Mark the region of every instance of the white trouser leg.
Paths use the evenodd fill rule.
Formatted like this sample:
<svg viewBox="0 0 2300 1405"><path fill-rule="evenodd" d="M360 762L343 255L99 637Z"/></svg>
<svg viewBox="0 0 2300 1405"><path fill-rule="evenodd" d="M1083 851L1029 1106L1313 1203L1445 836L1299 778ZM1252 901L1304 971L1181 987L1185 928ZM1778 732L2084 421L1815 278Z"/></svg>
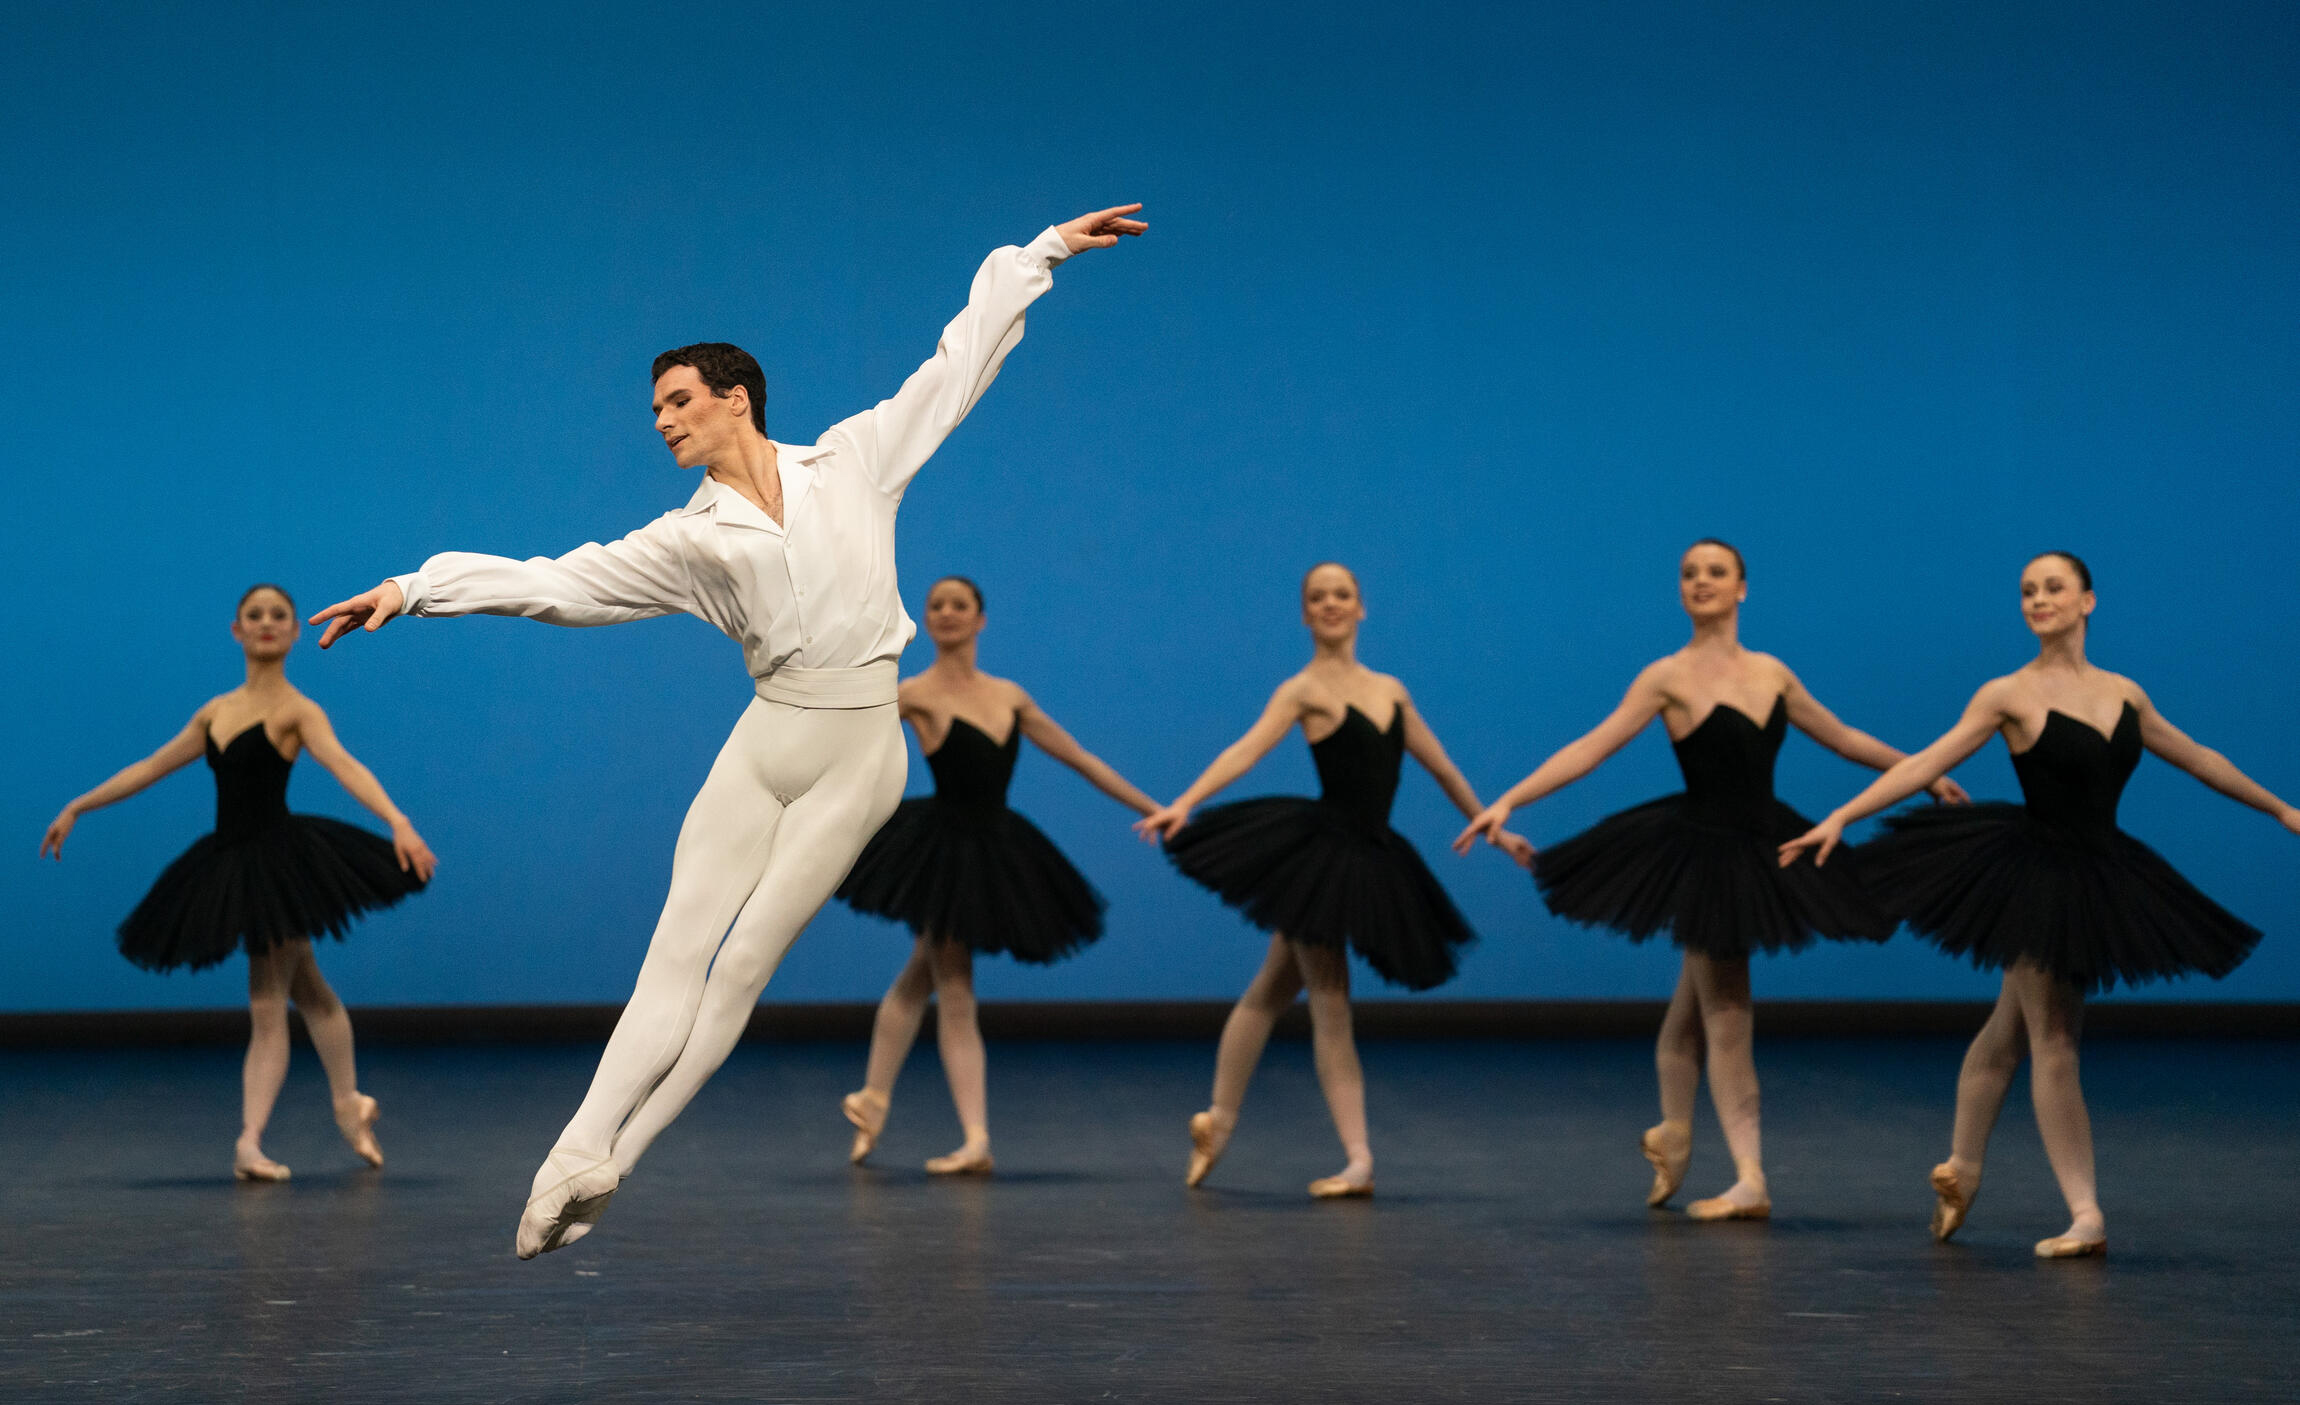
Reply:
<svg viewBox="0 0 2300 1405"><path fill-rule="evenodd" d="M754 699L729 737L686 817L675 852L669 895L632 994L603 1055L589 1093L557 1145L615 1159L625 1173L732 1050L768 977L798 933L828 898L900 799L907 764L892 705L855 709L819 709Z"/></svg>

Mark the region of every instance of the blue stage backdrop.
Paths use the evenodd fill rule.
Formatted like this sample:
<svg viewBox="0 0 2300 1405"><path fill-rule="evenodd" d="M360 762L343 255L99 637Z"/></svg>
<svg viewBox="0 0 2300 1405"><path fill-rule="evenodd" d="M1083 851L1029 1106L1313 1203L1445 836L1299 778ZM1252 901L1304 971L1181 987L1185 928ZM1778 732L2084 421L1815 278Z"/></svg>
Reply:
<svg viewBox="0 0 2300 1405"><path fill-rule="evenodd" d="M1639 666L1683 642L1674 561L1696 535L1732 538L1752 564L1745 639L1785 658L1840 715L1904 747L1936 736L1981 681L2030 657L2014 579L2030 552L2067 545L2098 572L2097 662L2139 678L2170 717L2287 795L2300 793L2287 577L2300 524L2300 32L2284 4L1600 4L1534 6L821 4L649 13L624 5L16 6L0 22L0 446L10 487L0 781L10 833L0 1007L42 1009L232 1004L242 974L143 975L112 952L112 926L211 813L204 767L83 822L59 867L32 856L57 805L158 744L240 671L227 620L245 584L278 579L310 610L447 548L549 554L637 527L692 491L649 431L647 364L667 345L735 339L768 366L770 430L798 442L889 392L931 348L984 252L1102 203L1147 201L1150 236L1064 267L995 389L915 484L901 518L906 597L958 570L989 592L983 659L1153 793L1176 793L1306 657L1295 583L1321 557L1355 565L1369 594L1364 659L1399 676L1484 795L1602 717ZM322 656L307 637L290 666L442 856L435 889L322 953L356 1003L619 1001L650 934L681 812L750 691L736 646L692 619L583 632L488 619L405 623ZM1128 834L1128 815L1040 756L1024 759L1014 796L1110 896L1109 938L1051 971L984 965L990 998L1229 997L1258 961L1261 939ZM1499 854L1445 855L1460 820L1417 772L1396 812L1483 934L1448 997L1659 997L1675 958L1555 922ZM2300 999L2300 840L2152 760L2127 794L2124 823L2269 936L2237 976L2147 995ZM1992 983L1910 940L1760 964L1766 996L1975 997ZM899 930L830 909L793 951L769 999L874 998L907 947ZM1676 785L1659 731L1519 823L1539 843ZM1817 815L1866 774L1793 739L1779 771L1784 796ZM1295 739L1234 793L1312 785ZM306 761L297 807L357 818L358 807ZM1959 773L1979 796L2013 792L1998 746Z"/></svg>

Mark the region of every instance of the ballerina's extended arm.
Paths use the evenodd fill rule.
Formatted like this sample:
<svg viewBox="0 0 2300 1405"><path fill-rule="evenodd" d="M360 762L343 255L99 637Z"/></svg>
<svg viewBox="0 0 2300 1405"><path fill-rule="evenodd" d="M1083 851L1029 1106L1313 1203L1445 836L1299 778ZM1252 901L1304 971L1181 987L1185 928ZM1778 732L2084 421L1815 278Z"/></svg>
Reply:
<svg viewBox="0 0 2300 1405"><path fill-rule="evenodd" d="M2010 683L2000 678L1981 687L1953 728L1927 747L1896 762L1868 786L1803 835L1784 843L1779 849L1781 866L1786 867L1807 850L1814 850L1815 865L1823 865L1841 840L1844 828L1852 822L1882 810L1934 784L1980 748L2006 721Z"/></svg>
<svg viewBox="0 0 2300 1405"><path fill-rule="evenodd" d="M1637 676L1612 714L1587 733L1553 753L1532 772L1478 814L1451 844L1456 853L1466 854L1479 836L1498 846L1506 847L1499 837L1510 813L1582 778L1635 737L1667 705L1669 696L1660 682L1666 660L1648 666Z"/></svg>
<svg viewBox="0 0 2300 1405"><path fill-rule="evenodd" d="M2163 760L2183 770L2220 793L2274 817L2289 830L2300 834L2300 808L2288 804L2240 771L2222 753L2199 744L2163 717L2145 692L2135 685L2136 708L2140 715L2143 745Z"/></svg>
<svg viewBox="0 0 2300 1405"><path fill-rule="evenodd" d="M419 881L429 883L438 861L403 812L398 809L373 773L341 744L325 711L305 698L295 720L305 748L350 794L391 827L394 851L402 871L412 872Z"/></svg>
<svg viewBox="0 0 2300 1405"><path fill-rule="evenodd" d="M180 732L155 752L116 773L98 786L69 802L48 826L39 851L43 857L52 856L60 860L63 844L81 814L116 802L135 794L200 757L205 749L210 715L214 706L212 702L199 709Z"/></svg>
<svg viewBox="0 0 2300 1405"><path fill-rule="evenodd" d="M1153 814L1159 807L1151 797L1128 781L1106 762L1083 747L1024 693L1017 723L1029 739L1049 756L1076 771L1102 792L1141 815Z"/></svg>
<svg viewBox="0 0 2300 1405"><path fill-rule="evenodd" d="M1484 810L1473 789L1407 695L1400 699L1405 718L1405 748L1430 774L1450 801L1466 816L1474 821ZM1522 867L1530 867L1535 850L1530 841L1512 831L1496 830L1491 841Z"/></svg>
<svg viewBox="0 0 2300 1405"><path fill-rule="evenodd" d="M1871 735L1842 722L1813 696L1793 673L1784 669L1788 685L1785 690L1789 721L1822 746L1851 761L1882 772L1901 762L1906 754ZM1969 804L1971 798L1955 780L1942 775L1925 788L1937 802L1948 804Z"/></svg>
<svg viewBox="0 0 2300 1405"><path fill-rule="evenodd" d="M1247 732L1218 755L1184 793L1165 806L1156 808L1132 826L1148 843L1172 838L1188 821L1190 812L1199 804L1245 774L1283 739L1301 715L1301 680L1297 677L1278 687L1258 719Z"/></svg>

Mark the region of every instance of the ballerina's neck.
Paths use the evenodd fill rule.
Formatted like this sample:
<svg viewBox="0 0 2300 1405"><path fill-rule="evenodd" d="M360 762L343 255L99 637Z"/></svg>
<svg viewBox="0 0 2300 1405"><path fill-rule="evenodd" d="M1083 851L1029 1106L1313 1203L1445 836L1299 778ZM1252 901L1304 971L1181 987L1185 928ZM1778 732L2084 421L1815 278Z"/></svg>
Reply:
<svg viewBox="0 0 2300 1405"><path fill-rule="evenodd" d="M2086 654L2085 641L2087 626L2083 621L2055 635L2041 639L2037 664L2046 669L2066 669L2081 673L2089 671L2091 667Z"/></svg>
<svg viewBox="0 0 2300 1405"><path fill-rule="evenodd" d="M1739 651L1740 646L1738 635L1738 611L1735 610L1720 617L1698 621L1694 625L1690 647L1701 650Z"/></svg>
<svg viewBox="0 0 2300 1405"><path fill-rule="evenodd" d="M959 643L951 645L937 644L937 657L931 668L947 681L962 684L970 683L980 676L976 639L969 638Z"/></svg>

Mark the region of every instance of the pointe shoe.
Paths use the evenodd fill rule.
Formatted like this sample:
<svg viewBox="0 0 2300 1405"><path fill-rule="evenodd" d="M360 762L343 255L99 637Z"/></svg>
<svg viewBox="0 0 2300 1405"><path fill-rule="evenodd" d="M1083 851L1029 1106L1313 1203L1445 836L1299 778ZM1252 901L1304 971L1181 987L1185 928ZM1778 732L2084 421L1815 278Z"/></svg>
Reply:
<svg viewBox="0 0 2300 1405"><path fill-rule="evenodd" d="M950 1154L928 1159L923 1168L931 1175L944 1176L991 1175L994 1170L994 1162L988 1146L964 1146Z"/></svg>
<svg viewBox="0 0 2300 1405"><path fill-rule="evenodd" d="M847 1095L841 1102L842 1113L856 1129L850 1151L850 1164L861 1165L872 1152L886 1122L890 1106L888 1096L866 1088Z"/></svg>
<svg viewBox="0 0 2300 1405"><path fill-rule="evenodd" d="M1960 1180L1953 1166L1946 1162L1936 1166L1930 1174L1930 1184L1936 1196L1936 1204L1931 1221L1931 1232L1936 1242L1947 1242L1958 1230L1966 1218L1977 1195L1977 1188L1968 1188Z"/></svg>
<svg viewBox="0 0 2300 1405"><path fill-rule="evenodd" d="M1234 1118L1230 1128L1222 1127L1210 1109L1193 1114L1188 1123L1192 1144L1192 1152L1185 1180L1186 1188L1195 1188L1201 1184L1222 1156L1235 1126Z"/></svg>
<svg viewBox="0 0 2300 1405"><path fill-rule="evenodd" d="M1686 1209L1687 1218L1695 1221L1712 1222L1732 1220L1769 1220L1771 1207L1769 1198L1750 1204L1743 1204L1722 1196L1693 1201Z"/></svg>
<svg viewBox="0 0 2300 1405"><path fill-rule="evenodd" d="M2034 1255L2041 1259L2059 1259L2106 1256L2105 1238L2096 1240L2082 1239L2069 1236L2059 1236L2039 1241L2034 1247Z"/></svg>
<svg viewBox="0 0 2300 1405"><path fill-rule="evenodd" d="M260 1152L247 1153L235 1149L233 1172L235 1180L262 1183L284 1182L290 1179L292 1173L289 1167L271 1160Z"/></svg>
<svg viewBox="0 0 2300 1405"><path fill-rule="evenodd" d="M1646 1203L1655 1208L1663 1206L1681 1187L1689 1165L1692 1137L1690 1123L1665 1121L1642 1133L1640 1144L1641 1153L1653 1167L1654 1177Z"/></svg>
<svg viewBox="0 0 2300 1405"><path fill-rule="evenodd" d="M557 1164L578 1164L578 1169L564 1175L529 1199L515 1235L515 1255L523 1261L562 1247L584 1236L597 1221L619 1186L620 1175L611 1157L591 1158L584 1154L555 1148L544 1165L550 1170Z"/></svg>
<svg viewBox="0 0 2300 1405"><path fill-rule="evenodd" d="M1343 1174L1317 1179L1308 1184L1308 1193L1314 1198L1324 1199L1335 1198L1370 1198L1374 1193L1374 1182L1370 1175L1363 1181L1352 1180Z"/></svg>
<svg viewBox="0 0 2300 1405"><path fill-rule="evenodd" d="M340 1132L356 1154L373 1167L381 1168L385 1158L372 1130L380 1115L378 1102L369 1095L357 1093L335 1103L335 1117Z"/></svg>

